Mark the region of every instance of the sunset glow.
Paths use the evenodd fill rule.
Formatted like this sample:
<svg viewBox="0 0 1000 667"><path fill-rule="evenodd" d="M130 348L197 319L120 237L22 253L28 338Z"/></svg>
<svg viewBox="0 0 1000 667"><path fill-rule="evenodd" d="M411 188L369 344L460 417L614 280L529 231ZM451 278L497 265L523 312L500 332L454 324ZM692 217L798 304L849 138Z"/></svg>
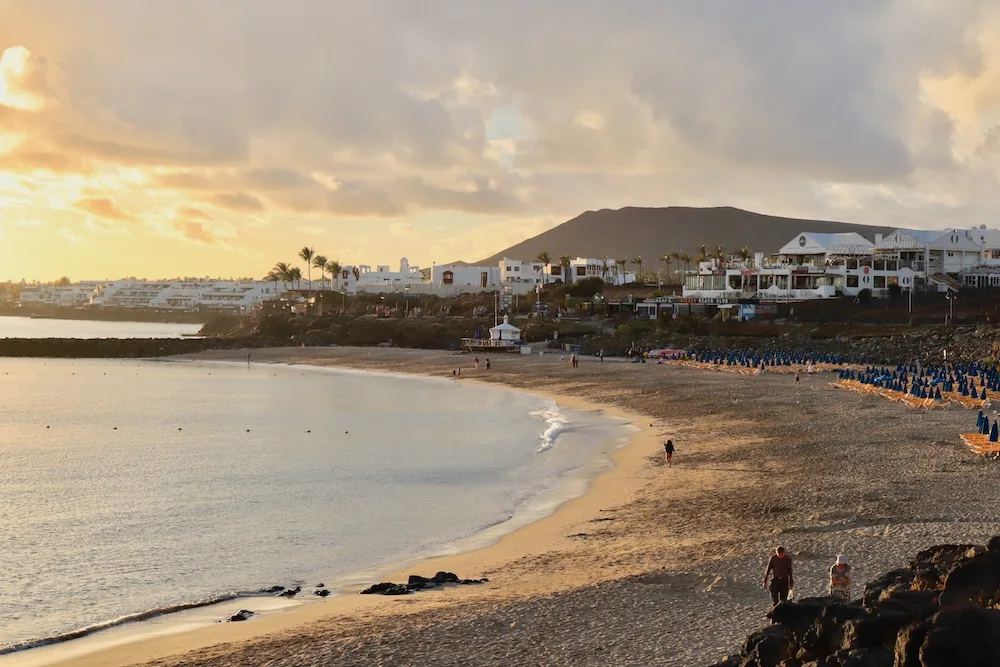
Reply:
<svg viewBox="0 0 1000 667"><path fill-rule="evenodd" d="M293 0L291 7L252 0L246 3L0 0L0 280L184 276L261 277L275 261L290 261L304 244L345 263L394 264L405 255L416 265L481 259L590 209L630 206L735 206L772 214L910 227L995 225L1000 197L1000 9L984 0L913 12L902 5L812 7L794 12L723 11L698 3L636 7L471 3L461 12L451 3L416 14L400 3ZM558 37L570 21L574 39Z"/></svg>

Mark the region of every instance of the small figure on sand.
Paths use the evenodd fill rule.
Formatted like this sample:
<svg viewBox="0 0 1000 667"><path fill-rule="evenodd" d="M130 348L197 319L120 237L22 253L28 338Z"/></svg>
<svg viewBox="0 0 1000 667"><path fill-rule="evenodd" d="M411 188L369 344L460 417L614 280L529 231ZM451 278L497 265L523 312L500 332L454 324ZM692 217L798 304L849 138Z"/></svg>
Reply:
<svg viewBox="0 0 1000 667"><path fill-rule="evenodd" d="M486 358L485 361L485 366L486 370L490 370L491 368L491 360L488 358Z"/></svg>
<svg viewBox="0 0 1000 667"><path fill-rule="evenodd" d="M572 353L571 356L571 367L573 368L577 368L578 366L578 359L576 353Z"/></svg>
<svg viewBox="0 0 1000 667"><path fill-rule="evenodd" d="M830 569L830 579L829 592L831 596L837 597L846 601L850 601L851 581L851 567L848 559L845 554L839 554L834 565Z"/></svg>
<svg viewBox="0 0 1000 667"><path fill-rule="evenodd" d="M248 368L251 367L251 351L248 351L247 354L247 362Z"/></svg>
<svg viewBox="0 0 1000 667"><path fill-rule="evenodd" d="M665 457L665 462L668 467L672 467L672 456L675 450L674 446L671 439L668 439L664 445Z"/></svg>
<svg viewBox="0 0 1000 667"><path fill-rule="evenodd" d="M601 362L605 361L604 360L604 352L603 348L599 350L598 356Z"/></svg>
<svg viewBox="0 0 1000 667"><path fill-rule="evenodd" d="M793 575L792 560L782 545L775 548L775 554L770 557L765 572L763 583L763 588L769 591L771 598L772 606L776 606L780 602L788 601L793 585Z"/></svg>
<svg viewBox="0 0 1000 667"><path fill-rule="evenodd" d="M479 370L480 366L480 361L477 355L474 360L474 362L476 370Z"/></svg>
<svg viewBox="0 0 1000 667"><path fill-rule="evenodd" d="M810 378L814 375L815 371L815 367L811 360L807 367L807 374Z"/></svg>
<svg viewBox="0 0 1000 667"><path fill-rule="evenodd" d="M796 370L794 381L795 385L798 386L800 382L800 371Z"/></svg>

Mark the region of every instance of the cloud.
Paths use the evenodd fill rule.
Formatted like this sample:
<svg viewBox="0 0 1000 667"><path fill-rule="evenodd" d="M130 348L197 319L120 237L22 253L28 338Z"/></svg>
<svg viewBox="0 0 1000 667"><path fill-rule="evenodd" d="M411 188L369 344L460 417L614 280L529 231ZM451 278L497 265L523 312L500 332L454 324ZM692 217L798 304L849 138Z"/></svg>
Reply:
<svg viewBox="0 0 1000 667"><path fill-rule="evenodd" d="M184 237L198 242L210 244L214 243L219 239L208 229L204 223L191 221L176 221L175 227Z"/></svg>
<svg viewBox="0 0 1000 667"><path fill-rule="evenodd" d="M83 238L80 237L70 230L66 228L61 228L58 233L71 245L78 245L84 242Z"/></svg>
<svg viewBox="0 0 1000 667"><path fill-rule="evenodd" d="M98 216L109 219L126 221L131 220L130 216L121 211L115 201L109 198L85 198L77 200L73 203L74 207Z"/></svg>
<svg viewBox="0 0 1000 667"><path fill-rule="evenodd" d="M265 209L263 203L255 196L245 193L222 193L211 196L206 200L218 207L229 209L238 212L259 212Z"/></svg>
<svg viewBox="0 0 1000 667"><path fill-rule="evenodd" d="M915 3L898 0L845 0L831 4L776 0L746 3L567 0L509 2L294 0L281 4L252 0L236 5L190 0L144 4L125 0L0 0L4 93L16 103L0 107L0 172L37 175L15 195L41 208L55 195L55 175L68 177L76 199L111 200L143 219L151 212L209 204L212 217L256 232L291 221L296 229L333 228L338 221L416 229L410 241L432 252L428 230L436 217L467 216L479 255L499 249L508 229L533 230L590 209L637 205L736 205L776 214L928 226L987 217L1000 206L1000 140L988 130L1000 122L1000 9L990 0ZM4 135L16 137L16 147L4 149ZM192 224L210 221L186 214Z"/></svg>
<svg viewBox="0 0 1000 667"><path fill-rule="evenodd" d="M202 211L196 208L188 207L183 207L178 212L178 217L185 218L207 222L211 222L212 218Z"/></svg>

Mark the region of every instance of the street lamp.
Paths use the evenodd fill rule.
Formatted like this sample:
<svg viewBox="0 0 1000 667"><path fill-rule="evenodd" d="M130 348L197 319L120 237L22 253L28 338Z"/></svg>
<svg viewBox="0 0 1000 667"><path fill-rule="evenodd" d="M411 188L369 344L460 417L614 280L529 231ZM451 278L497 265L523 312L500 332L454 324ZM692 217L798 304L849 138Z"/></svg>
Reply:
<svg viewBox="0 0 1000 667"><path fill-rule="evenodd" d="M340 289L342 290L339 290L342 296L342 310L345 315L346 313L346 290L344 289Z"/></svg>
<svg viewBox="0 0 1000 667"><path fill-rule="evenodd" d="M954 302L957 297L954 293L949 292L946 294L946 298L949 302L949 310L948 323L953 323L953 312Z"/></svg>
<svg viewBox="0 0 1000 667"><path fill-rule="evenodd" d="M409 310L408 309L408 295L411 288L409 284L404 287L405 299L405 317L409 318L408 317Z"/></svg>

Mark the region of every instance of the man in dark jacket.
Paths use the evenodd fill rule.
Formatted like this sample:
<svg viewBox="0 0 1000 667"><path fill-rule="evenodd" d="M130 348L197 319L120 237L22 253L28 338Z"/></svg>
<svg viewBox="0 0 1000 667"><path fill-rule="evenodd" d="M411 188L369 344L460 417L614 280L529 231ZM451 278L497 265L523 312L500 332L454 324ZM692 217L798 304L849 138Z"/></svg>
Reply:
<svg viewBox="0 0 1000 667"><path fill-rule="evenodd" d="M785 551L784 547L778 546L768 562L763 581L763 588L771 593L772 607L788 599L789 592L793 587L793 576L792 559Z"/></svg>

